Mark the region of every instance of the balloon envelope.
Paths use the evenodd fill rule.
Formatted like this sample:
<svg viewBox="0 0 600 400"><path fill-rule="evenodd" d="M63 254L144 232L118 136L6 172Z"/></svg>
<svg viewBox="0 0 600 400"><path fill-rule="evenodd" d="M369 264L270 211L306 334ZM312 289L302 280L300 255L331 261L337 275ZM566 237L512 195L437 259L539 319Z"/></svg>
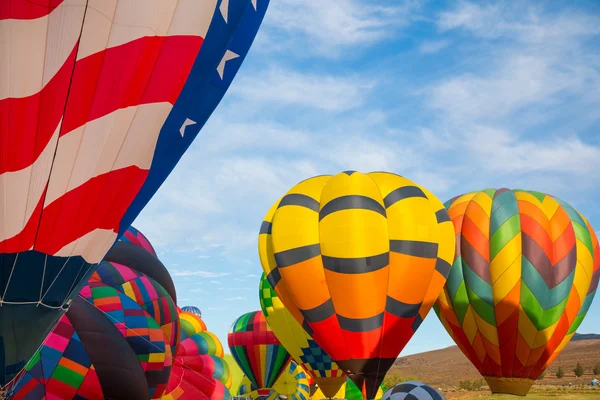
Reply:
<svg viewBox="0 0 600 400"><path fill-rule="evenodd" d="M263 273L259 285L259 296L261 307L268 324L284 347L299 365L312 376L323 392L328 397L333 397L339 390L346 380L346 376L332 359L321 349L307 332L302 328L285 307ZM259 248L261 260L267 257L266 248ZM261 240L258 246L266 244L266 241ZM281 281L277 285L284 285Z"/></svg>
<svg viewBox="0 0 600 400"><path fill-rule="evenodd" d="M119 239L119 241L130 243L138 246L146 250L152 254L152 255L156 256L156 252L155 250L147 238L138 230L131 225L123 234Z"/></svg>
<svg viewBox="0 0 600 400"><path fill-rule="evenodd" d="M243 397L248 397L253 399L278 400L280 396L286 396L288 400L308 400L310 391L307 376L302 368L297 365L294 361L291 361L277 380L271 389L257 390L251 383L247 377L244 377L239 388L239 395Z"/></svg>
<svg viewBox="0 0 600 400"><path fill-rule="evenodd" d="M270 209L261 228L259 240L264 240L267 254L262 264L268 279L285 306L301 325L371 400L374 396L387 371L425 317L442 289L454 257L455 241L453 227L441 202L424 188L400 176L389 173L363 173L349 171L333 176L320 176L303 181L295 186Z"/></svg>
<svg viewBox="0 0 600 400"><path fill-rule="evenodd" d="M71 298L78 293L94 266L128 227L164 181L207 120L229 87L249 49L266 11L268 0L144 1L119 0L90 2L73 0L34 2L23 0L2 0L0 7L0 28L3 38L0 44L0 148L5 151L0 159L0 186L4 194L0 200L0 292L3 296L0 311L0 384L5 384L22 368L64 312Z"/></svg>
<svg viewBox="0 0 600 400"><path fill-rule="evenodd" d="M198 307L194 306L184 306L182 309L182 311L197 315L198 317L202 318L202 313L200 309Z"/></svg>
<svg viewBox="0 0 600 400"><path fill-rule="evenodd" d="M73 303L66 315L61 318L20 376L16 378L11 387L15 399L37 400L42 398L81 399L126 398L160 398L166 390L171 371L172 354L178 341L179 326L174 304L167 291L149 277L125 265L102 262ZM161 263L153 256L154 264L145 266L150 270L163 267Z"/></svg>
<svg viewBox="0 0 600 400"><path fill-rule="evenodd" d="M445 396L435 389L421 382L413 381L408 381L396 385L387 390L383 395L382 400L445 400Z"/></svg>
<svg viewBox="0 0 600 400"><path fill-rule="evenodd" d="M446 329L466 356L486 379L492 392L525 395L533 383L567 344L587 313L595 293L600 275L600 252L595 232L583 216L566 203L549 195L532 191L500 189L490 189L456 197L446 203L457 233L457 255L444 289L436 305L436 311Z"/></svg>
<svg viewBox="0 0 600 400"><path fill-rule="evenodd" d="M267 323L262 311L255 311L243 315L234 321L228 334L228 342L231 353L242 370L249 379L254 387L260 390L271 388L292 358L280 343Z"/></svg>

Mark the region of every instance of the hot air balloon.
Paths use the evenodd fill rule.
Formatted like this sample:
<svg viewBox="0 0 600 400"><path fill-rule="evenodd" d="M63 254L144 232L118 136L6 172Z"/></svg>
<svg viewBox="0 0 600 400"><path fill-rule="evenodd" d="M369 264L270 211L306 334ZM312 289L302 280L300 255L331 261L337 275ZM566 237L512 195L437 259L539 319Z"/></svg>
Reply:
<svg viewBox="0 0 600 400"><path fill-rule="evenodd" d="M333 176L320 176L303 181L295 186L273 206L266 216L260 231L267 254L262 264L268 279L285 306L315 341L357 385L368 399L373 399L385 374L427 314L443 287L454 256L455 241L453 227L441 202L424 188L400 176L389 173L363 173L349 171Z"/></svg>
<svg viewBox="0 0 600 400"><path fill-rule="evenodd" d="M446 203L457 236L457 255L444 289L436 305L436 311L444 326L462 351L485 378L492 392L526 395L533 383L567 344L587 313L595 293L600 275L600 252L597 239L593 229L582 215L566 203L552 196L534 191L499 189L489 189L456 197Z"/></svg>
<svg viewBox="0 0 600 400"><path fill-rule="evenodd" d="M290 362L273 386L269 395L269 400L278 400L280 396L286 396L288 400L308 400L310 389L305 371L297 364L293 361Z"/></svg>
<svg viewBox="0 0 600 400"><path fill-rule="evenodd" d="M42 398L81 399L125 398L138 399L161 398L167 387L172 367L172 355L178 342L179 320L175 312L175 305L167 291L150 277L124 265L102 262L82 290L73 305L46 339L20 376L15 379L9 390L15 394L12 398L37 400ZM155 271L165 267L153 256L153 264L146 265L146 270ZM128 387L124 392L123 385Z"/></svg>
<svg viewBox="0 0 600 400"><path fill-rule="evenodd" d="M335 395L330 397L337 399L356 400L363 400L364 398L362 393L360 389L348 378ZM319 386L317 389L310 398L313 400L323 400L327 398ZM374 397L375 400L380 400L383 396L384 392L383 383L378 389L377 393Z"/></svg>
<svg viewBox="0 0 600 400"><path fill-rule="evenodd" d="M281 343L299 365L312 376L319 387L328 398L333 398L347 378L335 363L314 341L310 335L302 328L285 307L263 273L259 285L259 295L261 307L268 324ZM259 250L262 261L268 262L268 252L266 246L266 242L264 234L259 240ZM280 280L279 285L284 285Z"/></svg>
<svg viewBox="0 0 600 400"><path fill-rule="evenodd" d="M182 312L183 311L196 315L201 318L202 318L202 313L200 309L198 307L194 306L185 306L182 308Z"/></svg>
<svg viewBox="0 0 600 400"><path fill-rule="evenodd" d="M195 314L183 311L179 315L181 330L181 337L180 350L177 354L183 356L206 355L214 358L213 364L215 365L215 370L211 377L219 380L229 389L231 388L232 378L228 364L224 359L224 350L221 343L214 333L207 331L206 325L200 317Z"/></svg>
<svg viewBox="0 0 600 400"><path fill-rule="evenodd" d="M304 370L293 361L291 361L266 396L266 400L277 400L282 396L286 396L288 400L308 400L309 396L310 388L307 377ZM258 390L255 389L247 377L244 377L240 385L239 395L243 397L249 397L255 399L261 397Z"/></svg>
<svg viewBox="0 0 600 400"><path fill-rule="evenodd" d="M445 400L446 398L437 390L423 383L415 381L408 381L396 385L387 390L383 396L382 400Z"/></svg>
<svg viewBox="0 0 600 400"><path fill-rule="evenodd" d="M131 225L123 234L119 239L119 241L124 242L130 243L138 246L146 250L155 256L157 255L155 250L147 238L138 230Z"/></svg>
<svg viewBox="0 0 600 400"><path fill-rule="evenodd" d="M129 226L164 181L205 123L230 85L249 49L266 11L269 0L191 1L164 0L142 1L122 0L104 1L54 0L48 1L8 0L0 3L0 29L3 39L0 45L0 148L4 151L0 161L1 210L0 261L2 304L0 308L0 384L6 384L24 366L84 284L94 267Z"/></svg>
<svg viewBox="0 0 600 400"><path fill-rule="evenodd" d="M243 315L236 319L232 325L228 334L228 342L231 352L237 363L255 388L260 391L261 396L268 394L273 385L291 360L291 356L280 343L267 323L262 311L255 311Z"/></svg>
<svg viewBox="0 0 600 400"><path fill-rule="evenodd" d="M206 331L206 327L202 321L197 315L186 312L179 314L181 325L181 340L174 358L173 368L170 381L163 400L211 399L216 400L229 400L232 378L228 363L224 359L223 347L218 339L213 333Z"/></svg>

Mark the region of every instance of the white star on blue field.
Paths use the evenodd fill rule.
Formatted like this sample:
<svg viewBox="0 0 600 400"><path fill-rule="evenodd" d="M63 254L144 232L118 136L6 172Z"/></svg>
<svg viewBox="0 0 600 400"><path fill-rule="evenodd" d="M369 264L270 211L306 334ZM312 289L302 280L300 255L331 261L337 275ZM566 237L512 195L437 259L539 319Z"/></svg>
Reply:
<svg viewBox="0 0 600 400"><path fill-rule="evenodd" d="M262 219L272 204L298 181L320 174L333 174L346 170L395 172L423 185L445 201L457 195L478 189L507 187L536 190L558 196L579 210L600 232L600 36L600 3L594 1L560 2L471 2L323 0L272 0L256 40L226 96L167 181L133 224L148 236L175 280L180 305L198 305L208 326L227 347L227 331L236 317L259 308L258 287L261 270L257 249L257 237ZM405 355L454 345L432 310L401 355ZM578 332L600 334L600 300L596 299Z"/></svg>

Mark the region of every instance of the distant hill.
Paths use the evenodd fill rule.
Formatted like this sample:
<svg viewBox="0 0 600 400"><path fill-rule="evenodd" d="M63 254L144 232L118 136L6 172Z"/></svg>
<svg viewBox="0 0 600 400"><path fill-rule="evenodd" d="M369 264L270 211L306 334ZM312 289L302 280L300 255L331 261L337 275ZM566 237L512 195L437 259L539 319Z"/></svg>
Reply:
<svg viewBox="0 0 600 400"><path fill-rule="evenodd" d="M455 345L447 348L408 356L399 358L392 367L389 374L396 373L403 378L415 378L436 387L458 387L460 380L476 380L482 377ZM556 361L550 366L542 383L552 383L570 382L574 384L579 381L574 377L573 370L578 361L585 367L585 376L579 379L586 382L590 380L592 367L600 361L600 335L592 334L593 339L572 339ZM565 372L565 376L560 382L553 376L560 364ZM579 335L579 337L589 335Z"/></svg>
<svg viewBox="0 0 600 400"><path fill-rule="evenodd" d="M575 334L571 340L571 341L590 340L600 340L600 334L583 334L575 333Z"/></svg>

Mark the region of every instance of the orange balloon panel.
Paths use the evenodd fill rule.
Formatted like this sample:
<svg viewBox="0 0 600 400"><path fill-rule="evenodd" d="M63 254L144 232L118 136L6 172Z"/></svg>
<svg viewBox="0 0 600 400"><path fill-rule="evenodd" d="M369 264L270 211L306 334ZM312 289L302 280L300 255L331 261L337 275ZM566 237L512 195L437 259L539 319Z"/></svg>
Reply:
<svg viewBox="0 0 600 400"><path fill-rule="evenodd" d="M440 293L454 257L455 233L447 212L440 201L424 188L400 176L389 173L362 173L349 171L333 176L320 176L306 180L295 186L269 210L261 227L259 238L259 252L262 264L269 281L285 306L311 336L372 399L387 371L425 317Z"/></svg>

